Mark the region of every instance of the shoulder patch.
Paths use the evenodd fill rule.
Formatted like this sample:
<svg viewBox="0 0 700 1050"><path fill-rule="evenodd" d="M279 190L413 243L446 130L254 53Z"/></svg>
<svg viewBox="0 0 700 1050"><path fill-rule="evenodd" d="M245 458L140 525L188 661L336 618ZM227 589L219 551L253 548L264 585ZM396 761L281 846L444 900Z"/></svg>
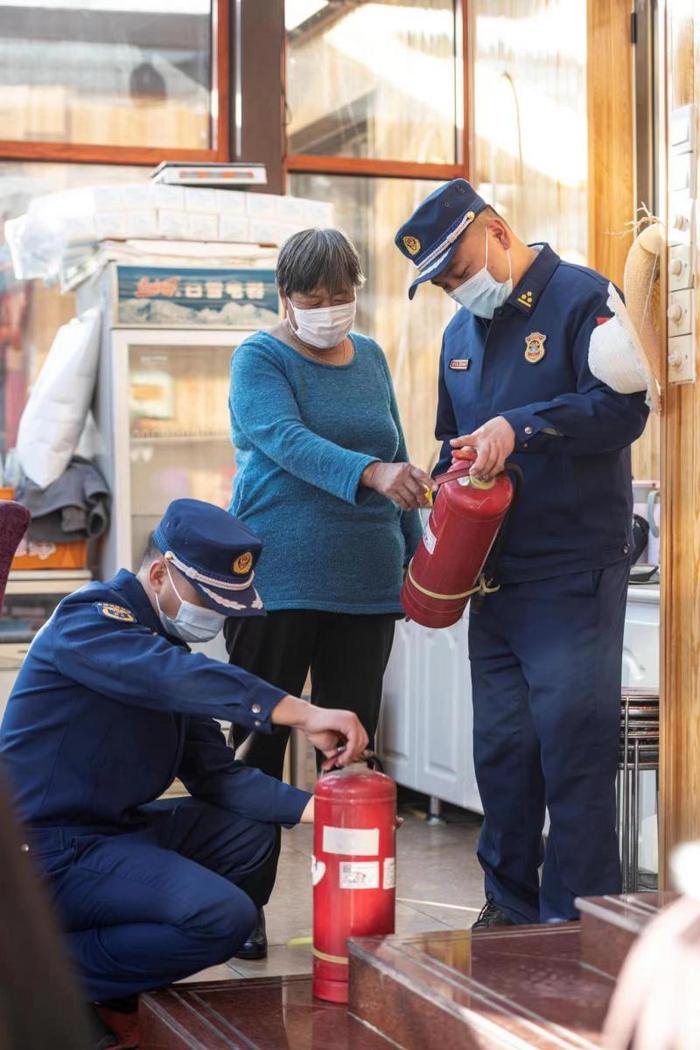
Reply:
<svg viewBox="0 0 700 1050"><path fill-rule="evenodd" d="M125 607L117 605L105 603L97 603L98 608L103 616L110 619L130 623L136 622L136 617L130 610Z"/></svg>

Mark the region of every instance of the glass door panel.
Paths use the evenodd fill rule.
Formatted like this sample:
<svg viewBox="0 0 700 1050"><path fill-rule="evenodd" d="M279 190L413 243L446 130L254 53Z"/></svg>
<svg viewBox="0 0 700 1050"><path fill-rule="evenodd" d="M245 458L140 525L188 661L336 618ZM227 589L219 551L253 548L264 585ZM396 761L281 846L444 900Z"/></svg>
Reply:
<svg viewBox="0 0 700 1050"><path fill-rule="evenodd" d="M132 544L134 567L138 564L150 534L170 500L187 497L213 503L225 508L229 505L235 464L229 429L228 404L229 370L232 345L210 346L193 343L189 345L129 346L128 396L131 474Z"/></svg>
<svg viewBox="0 0 700 1050"><path fill-rule="evenodd" d="M290 153L374 158L425 163L454 163L457 159L458 87L455 0L376 0L370 3L345 3L340 0L286 0L288 136Z"/></svg>

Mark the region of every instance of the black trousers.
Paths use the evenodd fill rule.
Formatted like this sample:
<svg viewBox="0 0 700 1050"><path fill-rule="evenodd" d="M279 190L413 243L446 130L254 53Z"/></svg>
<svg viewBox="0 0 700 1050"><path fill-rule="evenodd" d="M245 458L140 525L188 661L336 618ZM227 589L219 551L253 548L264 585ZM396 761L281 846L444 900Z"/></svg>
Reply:
<svg viewBox="0 0 700 1050"><path fill-rule="evenodd" d="M280 610L270 612L266 617L230 618L225 624L225 638L230 661L295 696L300 696L309 673L312 685L311 701L320 707L345 709L355 712L369 735L372 747L380 710L383 677L393 641L396 618L394 614L358 615L309 610ZM250 732L247 728L233 726L230 741L236 749L246 740L245 762L281 780L285 753L290 731L285 727L277 727L272 734Z"/></svg>

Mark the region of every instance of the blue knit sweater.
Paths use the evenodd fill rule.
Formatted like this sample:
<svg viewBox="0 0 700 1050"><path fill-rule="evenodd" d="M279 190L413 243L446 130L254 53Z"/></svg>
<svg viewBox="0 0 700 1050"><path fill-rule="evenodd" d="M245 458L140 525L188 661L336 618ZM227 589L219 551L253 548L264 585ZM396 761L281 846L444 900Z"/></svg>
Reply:
<svg viewBox="0 0 700 1050"><path fill-rule="evenodd" d="M231 371L230 412L237 467L230 510L258 533L265 545L256 570L256 583L267 609L312 609L359 614L400 613L399 595L403 567L421 538L418 512L402 513L391 501L358 483L363 470L373 461L407 461L407 453L389 369L382 351L373 340L355 333L351 337L355 354L347 365L335 366L311 360L268 333L260 332L248 337L234 353Z"/></svg>

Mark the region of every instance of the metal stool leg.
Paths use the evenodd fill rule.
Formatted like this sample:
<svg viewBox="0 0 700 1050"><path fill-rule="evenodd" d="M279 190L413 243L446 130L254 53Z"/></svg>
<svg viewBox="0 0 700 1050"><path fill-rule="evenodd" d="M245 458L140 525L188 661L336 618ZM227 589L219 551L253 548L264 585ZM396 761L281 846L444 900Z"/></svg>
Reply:
<svg viewBox="0 0 700 1050"><path fill-rule="evenodd" d="M427 822L429 826L443 825L445 822L441 815L442 813L442 801L435 796L429 796L429 805L428 818Z"/></svg>
<svg viewBox="0 0 700 1050"><path fill-rule="evenodd" d="M631 852L631 892L637 892L639 888L639 840L640 808L640 781L639 758L639 741L634 741L634 767L631 774L632 784L632 789L630 797L631 805L630 839Z"/></svg>
<svg viewBox="0 0 700 1050"><path fill-rule="evenodd" d="M657 835L658 831L658 800L659 778L658 762L659 732L659 698L656 692L630 688L622 693L620 752L616 790L616 823L620 845L620 856L623 893L639 892L641 882L640 875L642 816L643 808L642 773L651 770L655 771L656 793Z"/></svg>
<svg viewBox="0 0 700 1050"><path fill-rule="evenodd" d="M629 840L629 797L630 793L628 753L629 729L629 717L627 704L625 705L624 716L623 747L621 770L621 781L622 785L621 798L621 827L620 831L622 888L623 892L629 892L629 865L630 861Z"/></svg>

